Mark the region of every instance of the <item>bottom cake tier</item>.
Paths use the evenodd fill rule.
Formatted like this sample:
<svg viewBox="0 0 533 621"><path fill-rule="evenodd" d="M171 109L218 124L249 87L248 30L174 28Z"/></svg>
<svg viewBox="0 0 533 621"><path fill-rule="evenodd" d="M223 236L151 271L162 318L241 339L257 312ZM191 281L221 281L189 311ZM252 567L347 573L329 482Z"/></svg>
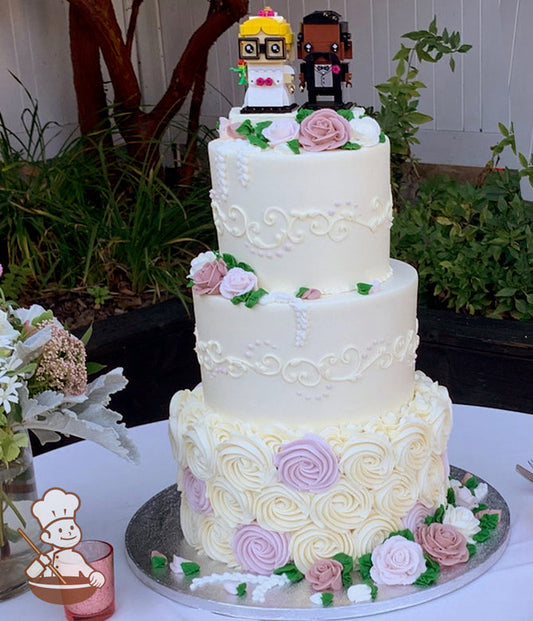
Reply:
<svg viewBox="0 0 533 621"><path fill-rule="evenodd" d="M447 390L418 371L415 375L414 397L398 411L374 418L362 424L335 424L333 413L324 412L324 426L292 426L288 424L256 424L251 420L228 418L205 408L201 386L176 393L170 405L170 436L173 452L178 464L178 487L182 493L181 526L186 542L213 559L257 574L267 574L291 561L304 573L316 561L342 552L354 558L367 554L393 532L406 528L424 512L428 513L446 501L449 471L446 450L452 423L451 404Z"/></svg>

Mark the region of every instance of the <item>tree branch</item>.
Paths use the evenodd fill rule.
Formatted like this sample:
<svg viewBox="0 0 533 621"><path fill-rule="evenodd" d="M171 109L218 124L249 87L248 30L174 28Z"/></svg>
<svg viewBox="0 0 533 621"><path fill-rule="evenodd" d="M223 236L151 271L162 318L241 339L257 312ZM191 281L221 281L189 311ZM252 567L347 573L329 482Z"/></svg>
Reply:
<svg viewBox="0 0 533 621"><path fill-rule="evenodd" d="M133 0L131 8L131 13L127 31L126 42L126 48L128 52L130 58L131 58L131 54L134 36L136 28L138 16L139 11L140 7L144 0Z"/></svg>

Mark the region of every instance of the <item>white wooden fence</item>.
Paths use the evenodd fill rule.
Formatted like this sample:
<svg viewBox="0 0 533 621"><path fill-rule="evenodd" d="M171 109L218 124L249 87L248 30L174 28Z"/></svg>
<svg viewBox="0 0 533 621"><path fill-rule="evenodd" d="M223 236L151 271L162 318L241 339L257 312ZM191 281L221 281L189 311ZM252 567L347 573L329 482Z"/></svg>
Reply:
<svg viewBox="0 0 533 621"><path fill-rule="evenodd" d="M270 5L290 21L296 32L303 15L321 7L336 10L350 23L355 57L350 63L354 83L346 97L362 105L379 105L374 85L387 79L395 68L391 59L398 48L403 33L428 26L435 14L439 29L459 30L463 41L474 46L467 54L458 56L455 73L450 72L446 61L421 67L420 79L428 85L422 96L420 109L435 119L421 131L417 154L424 162L482 166L490 157L490 146L500 140L497 123L514 121L520 151L530 155L533 137L533 81L532 76L533 38L530 33L533 22L533 0L271 0ZM76 113L69 56L67 6L66 0L0 0L0 111L11 128L20 128L19 115L28 100L9 72L15 74L38 101L42 121L55 121L64 129L56 144L76 126ZM203 19L208 7L208 0L145 0L140 13L136 41L135 56L145 104L150 105L159 100L175 64L190 35ZM218 117L226 114L230 106L242 103L243 91L230 67L237 62L236 26L218 41L210 55L207 91L203 108L203 122L212 128ZM126 23L129 13L129 0L113 0L121 23ZM265 3L250 0L250 13L255 13ZM509 153L504 162L515 165L514 157Z"/></svg>

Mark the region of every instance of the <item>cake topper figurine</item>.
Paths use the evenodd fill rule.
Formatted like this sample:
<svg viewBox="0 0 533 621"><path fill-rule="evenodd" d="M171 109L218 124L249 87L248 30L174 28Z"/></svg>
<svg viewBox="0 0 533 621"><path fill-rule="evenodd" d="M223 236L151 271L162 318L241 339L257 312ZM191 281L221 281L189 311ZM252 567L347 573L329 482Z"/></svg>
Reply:
<svg viewBox="0 0 533 621"><path fill-rule="evenodd" d="M351 74L348 70L348 63L342 61L352 58L352 44L347 22L339 20L341 16L336 12L331 10L318 10L304 17L298 36L298 58L304 61L300 66L300 88L302 92L306 86L309 99L304 107L314 109L325 107L338 109L352 106L343 102L342 93L342 82L351 87Z"/></svg>
<svg viewBox="0 0 533 621"><path fill-rule="evenodd" d="M260 113L264 112L277 113L288 112L297 106L294 100L294 70L288 63L293 57L293 33L288 22L269 7L259 11L257 16L251 16L239 26L239 66L231 69L240 73L239 83L247 85L242 113Z"/></svg>

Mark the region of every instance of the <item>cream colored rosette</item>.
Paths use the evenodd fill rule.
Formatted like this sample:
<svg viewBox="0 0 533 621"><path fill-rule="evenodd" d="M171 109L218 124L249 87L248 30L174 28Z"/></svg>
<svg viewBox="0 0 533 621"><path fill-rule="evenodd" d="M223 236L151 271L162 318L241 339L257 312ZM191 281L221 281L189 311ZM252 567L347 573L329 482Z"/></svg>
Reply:
<svg viewBox="0 0 533 621"><path fill-rule="evenodd" d="M215 453L216 445L212 433L206 428L205 424L199 422L195 425L188 425L187 430L183 432L181 445L183 453L183 461L197 478L205 481L211 477L215 471L216 457Z"/></svg>
<svg viewBox="0 0 533 621"><path fill-rule="evenodd" d="M402 471L399 472L395 470L388 477L385 483L374 491L375 507L376 511L381 515L388 516L392 519L401 519L406 515L417 499L418 492L416 473L413 469L409 474Z"/></svg>
<svg viewBox="0 0 533 621"><path fill-rule="evenodd" d="M260 437L250 437L240 434L233 434L228 441L216 447L216 460L218 472L229 481L238 489L244 491L260 492L266 485L274 483L277 479L272 452Z"/></svg>
<svg viewBox="0 0 533 621"><path fill-rule="evenodd" d="M401 528L401 521L388 517L380 516L376 514L371 514L364 524L359 528L353 531L352 538L353 557L358 557L371 552L378 544L382 543L387 536Z"/></svg>
<svg viewBox="0 0 533 621"><path fill-rule="evenodd" d="M192 510L183 494L181 495L180 514L180 520L182 532L187 543L197 549L199 549L201 543L199 531L201 524L207 517Z"/></svg>
<svg viewBox="0 0 533 621"><path fill-rule="evenodd" d="M431 432L428 425L415 418L409 418L402 421L396 435L392 441L392 446L396 456L396 469L415 471L422 469L428 460L431 452Z"/></svg>
<svg viewBox="0 0 533 621"><path fill-rule="evenodd" d="M289 549L294 562L300 571L304 573L319 559L325 559L330 558L336 554L342 552L354 557L354 551L353 542L347 533L339 533L329 530L324 531L323 529L311 524L298 531L291 534Z"/></svg>
<svg viewBox="0 0 533 621"><path fill-rule="evenodd" d="M426 468L418 473L419 501L429 507L435 507L443 503L446 497L448 482L445 475L443 460L441 455L432 454Z"/></svg>
<svg viewBox="0 0 533 621"><path fill-rule="evenodd" d="M340 468L347 478L361 483L370 489L384 484L393 469L394 463L394 456L389 440L382 434L360 433L346 443L343 454L340 460Z"/></svg>
<svg viewBox="0 0 533 621"><path fill-rule="evenodd" d="M340 459L345 449L346 444L354 434L360 431L360 427L352 424L344 425L343 426L335 425L329 426L318 434L327 441L335 453L338 459Z"/></svg>
<svg viewBox="0 0 533 621"><path fill-rule="evenodd" d="M342 479L334 487L323 493L314 495L311 500L310 509L310 518L317 527L324 529L331 529L340 533L352 530L360 525L369 516L372 506L372 498L370 492L361 486L356 486Z"/></svg>
<svg viewBox="0 0 533 621"><path fill-rule="evenodd" d="M206 414L205 422L212 435L216 445L229 441L232 435L236 433L241 434L245 434L249 433L249 426L239 419L229 418L216 414Z"/></svg>
<svg viewBox="0 0 533 621"><path fill-rule="evenodd" d="M243 523L250 523L253 519L253 513L252 509L254 498L251 492L236 489L233 483L222 477L218 476L207 482L207 495L209 499L216 518L222 520L229 528L234 528Z"/></svg>
<svg viewBox="0 0 533 621"><path fill-rule="evenodd" d="M309 523L309 507L311 494L297 491L279 483L265 487L256 497L254 509L257 522L263 528L277 532L291 532L302 528Z"/></svg>
<svg viewBox="0 0 533 621"><path fill-rule="evenodd" d="M286 425L277 424L275 425L270 425L259 430L258 431L263 441L273 454L277 453L281 447L281 445L287 442L295 440L301 437L301 430L300 432L295 429L286 426Z"/></svg>
<svg viewBox="0 0 533 621"><path fill-rule="evenodd" d="M227 564L231 567L237 566L232 550L231 543L235 530L220 521L210 514L201 523L199 529L199 535L204 551L210 558Z"/></svg>

